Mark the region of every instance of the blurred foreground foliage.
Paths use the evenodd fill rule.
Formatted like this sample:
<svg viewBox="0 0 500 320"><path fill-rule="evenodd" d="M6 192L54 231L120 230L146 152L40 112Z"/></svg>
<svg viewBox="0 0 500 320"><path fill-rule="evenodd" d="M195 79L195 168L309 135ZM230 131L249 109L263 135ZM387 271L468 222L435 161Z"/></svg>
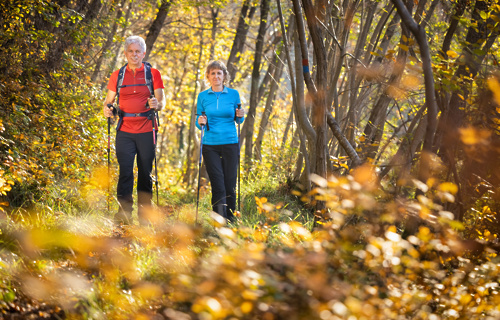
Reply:
<svg viewBox="0 0 500 320"><path fill-rule="evenodd" d="M282 218L290 216L282 206L269 203L266 197L256 197L256 210L262 222L248 227L242 220L238 226L227 226L215 216L204 215L201 224L194 224L193 209L168 216L161 211L151 211L152 227L130 226L116 230L108 219L101 216L58 219L51 219L52 211L42 209L36 213L11 214L2 221L0 273L2 277L0 306L4 314L28 314L37 304L51 305L60 316L72 319L497 319L500 315L500 297L499 293L500 263L497 253L496 237L484 230L484 239L467 240L460 235L467 227L453 219L453 214L443 209L443 203L454 200L456 188L453 184L433 182L426 184L415 182L416 187L423 191L416 200L396 199L382 191L370 166L364 166L353 171L351 175L327 180L317 177L312 180L319 186L305 197L327 201L328 212L321 217L316 217L317 225L312 231L297 221ZM33 228L33 221L46 214L45 221L54 221L43 228ZM23 305L19 302L24 299L32 302Z"/></svg>

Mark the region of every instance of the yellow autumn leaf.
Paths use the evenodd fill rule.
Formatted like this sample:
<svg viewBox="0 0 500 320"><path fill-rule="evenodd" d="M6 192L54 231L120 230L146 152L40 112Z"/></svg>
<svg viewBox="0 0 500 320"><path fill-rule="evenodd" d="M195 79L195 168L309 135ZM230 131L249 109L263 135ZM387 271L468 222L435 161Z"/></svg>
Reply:
<svg viewBox="0 0 500 320"><path fill-rule="evenodd" d="M491 136L491 132L487 130L478 130L472 127L466 127L468 128L463 128L459 129L461 141L465 144L468 145L483 144L487 144L490 137Z"/></svg>
<svg viewBox="0 0 500 320"><path fill-rule="evenodd" d="M448 50L447 53L448 57L453 58L457 58L458 56L459 55L455 52L451 50Z"/></svg>
<svg viewBox="0 0 500 320"><path fill-rule="evenodd" d="M263 204L267 202L267 198L266 197L258 198L260 197L255 197L256 204L260 207L262 207Z"/></svg>
<svg viewBox="0 0 500 320"><path fill-rule="evenodd" d="M391 232L396 233L397 231L397 227L394 225L392 225L388 227L387 230L389 232Z"/></svg>
<svg viewBox="0 0 500 320"><path fill-rule="evenodd" d="M404 77L403 77L401 81L401 83L404 88L411 89L416 89L420 84L420 79L417 77L412 75L408 75Z"/></svg>
<svg viewBox="0 0 500 320"><path fill-rule="evenodd" d="M487 81L488 88L492 91L495 101L499 107L500 105L500 83L496 78L492 77L490 77ZM500 108L497 108L497 112L498 110Z"/></svg>
<svg viewBox="0 0 500 320"><path fill-rule="evenodd" d="M142 297L144 299L152 299L159 298L163 293L163 292L162 288L158 285L152 283L146 282L140 284L133 288L132 292L137 295Z"/></svg>
<svg viewBox="0 0 500 320"><path fill-rule="evenodd" d="M311 233L298 222L297 221L293 221L288 224L293 231L300 239L308 241L312 239L312 237Z"/></svg>
<svg viewBox="0 0 500 320"><path fill-rule="evenodd" d="M491 210L489 206L484 206L482 212L486 214L491 214Z"/></svg>
<svg viewBox="0 0 500 320"><path fill-rule="evenodd" d="M361 301L353 297L349 297L345 300L345 304L352 313L357 314L361 312L364 307Z"/></svg>
<svg viewBox="0 0 500 320"><path fill-rule="evenodd" d="M393 85L389 85L387 88L386 93L391 97L395 99L402 99L404 96L405 91L398 87Z"/></svg>
<svg viewBox="0 0 500 320"><path fill-rule="evenodd" d="M452 194L456 194L458 190L458 187L454 184L450 182L443 182L445 183L441 183L438 187L438 189L444 192L448 192Z"/></svg>
<svg viewBox="0 0 500 320"><path fill-rule="evenodd" d="M364 164L364 165L357 168L353 170L352 175L357 182L364 186L368 188L372 188L375 187L377 178L376 176L375 169L372 165L368 164Z"/></svg>
<svg viewBox="0 0 500 320"><path fill-rule="evenodd" d="M400 48L404 51L408 51L409 49L410 48L406 45L400 44L398 44L399 48Z"/></svg>
<svg viewBox="0 0 500 320"><path fill-rule="evenodd" d="M267 240L268 236L268 232L264 231L266 230L258 229L253 233L253 237L256 241L261 242L265 242Z"/></svg>
<svg viewBox="0 0 500 320"><path fill-rule="evenodd" d="M241 306L241 310L243 313L247 313L251 312L253 308L253 304L250 302L247 301L243 302Z"/></svg>
<svg viewBox="0 0 500 320"><path fill-rule="evenodd" d="M241 294L242 298L246 300L249 300L254 301L258 299L259 298L259 294L255 291L249 290L244 290Z"/></svg>

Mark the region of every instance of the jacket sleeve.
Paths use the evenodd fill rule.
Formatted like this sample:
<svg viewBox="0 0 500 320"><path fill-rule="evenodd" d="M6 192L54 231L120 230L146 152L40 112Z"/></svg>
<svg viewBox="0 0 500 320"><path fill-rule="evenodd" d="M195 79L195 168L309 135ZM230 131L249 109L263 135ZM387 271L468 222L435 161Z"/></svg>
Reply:
<svg viewBox="0 0 500 320"><path fill-rule="evenodd" d="M159 71L159 70L152 68L151 69L153 81L153 86L155 90L161 88L162 88L163 90L164 86L163 80Z"/></svg>
<svg viewBox="0 0 500 320"><path fill-rule="evenodd" d="M112 90L110 91L116 92L117 90L117 83L119 70L117 70L113 72L110 77L109 80L107 87L107 89Z"/></svg>

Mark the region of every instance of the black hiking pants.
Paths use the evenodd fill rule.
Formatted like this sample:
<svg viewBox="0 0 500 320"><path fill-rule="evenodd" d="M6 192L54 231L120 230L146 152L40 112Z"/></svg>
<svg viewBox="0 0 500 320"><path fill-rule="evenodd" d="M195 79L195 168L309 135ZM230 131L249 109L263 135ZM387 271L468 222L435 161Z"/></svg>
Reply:
<svg viewBox="0 0 500 320"><path fill-rule="evenodd" d="M239 150L238 143L233 144L217 145L203 145L203 157L212 188L212 197L211 202L213 211L232 221L234 220L234 215L236 199L236 192L237 172L239 160Z"/></svg>
<svg viewBox="0 0 500 320"><path fill-rule="evenodd" d="M151 175L155 153L155 147L153 141L153 132L139 133L131 133L118 131L116 137L116 153L119 166L119 178L117 188L117 196L120 207L115 219L117 222L130 223L133 205L134 167L135 158L137 158L138 175L137 180L138 208L138 217L140 222L143 217L144 211L151 207L153 181Z"/></svg>

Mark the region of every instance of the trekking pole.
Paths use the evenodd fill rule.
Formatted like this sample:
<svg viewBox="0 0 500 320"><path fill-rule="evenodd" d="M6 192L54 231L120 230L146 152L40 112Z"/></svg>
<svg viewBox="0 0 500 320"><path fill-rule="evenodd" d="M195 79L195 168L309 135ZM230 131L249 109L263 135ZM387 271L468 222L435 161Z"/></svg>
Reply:
<svg viewBox="0 0 500 320"><path fill-rule="evenodd" d="M156 147L156 132L155 123L157 119L157 114L155 110L151 108L153 117L152 118L153 140L154 154L155 176L155 182L157 201L156 203L158 207L159 205L159 197L158 192L159 194L158 187L158 177L157 166ZM155 96L151 96L150 99L154 97Z"/></svg>
<svg viewBox="0 0 500 320"><path fill-rule="evenodd" d="M241 145L240 134L240 121L238 118L238 168L237 172L238 180L238 211L241 215L240 206L240 153L241 155L240 149ZM237 105L237 109L241 109L241 103L238 103Z"/></svg>
<svg viewBox="0 0 500 320"><path fill-rule="evenodd" d="M108 136L107 155L107 167L108 181L108 185L107 202L108 214L110 211L110 186L111 182L110 173L110 133L111 121L111 117L107 117L107 130ZM108 109L109 108L113 108L113 104L107 104Z"/></svg>
<svg viewBox="0 0 500 320"><path fill-rule="evenodd" d="M202 125L201 128L200 146L199 161L199 165L198 184L197 191L196 210L196 215L195 222L197 223L198 214L199 202L200 186L201 172L202 156L203 138L205 127L205 125ZM203 113L202 111L202 116L206 116L204 111Z"/></svg>
<svg viewBox="0 0 500 320"><path fill-rule="evenodd" d="M157 202L157 206L159 206L159 195L158 197L159 189L158 187L159 183L158 179L157 164L156 149L156 142L155 145L155 167L156 189ZM159 132L159 119L158 112L154 111L154 115L156 116L156 122L158 127L158 131L156 132Z"/></svg>

